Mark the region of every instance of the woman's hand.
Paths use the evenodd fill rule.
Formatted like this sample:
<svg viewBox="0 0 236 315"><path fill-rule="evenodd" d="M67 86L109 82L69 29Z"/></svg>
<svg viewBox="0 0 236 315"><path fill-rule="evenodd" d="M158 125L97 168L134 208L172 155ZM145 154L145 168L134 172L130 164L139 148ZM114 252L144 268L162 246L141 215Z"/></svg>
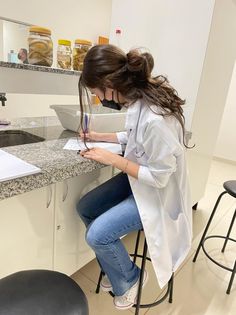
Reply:
<svg viewBox="0 0 236 315"><path fill-rule="evenodd" d="M80 134L80 138L83 140L85 137L85 140L92 141L103 141L102 137L102 133L98 133L93 131L89 131L89 132L84 134L81 130Z"/></svg>
<svg viewBox="0 0 236 315"><path fill-rule="evenodd" d="M87 158L98 162L107 165L115 165L116 159L120 157L116 154L104 149L96 147L88 150L81 151L80 154L82 156L85 158Z"/></svg>

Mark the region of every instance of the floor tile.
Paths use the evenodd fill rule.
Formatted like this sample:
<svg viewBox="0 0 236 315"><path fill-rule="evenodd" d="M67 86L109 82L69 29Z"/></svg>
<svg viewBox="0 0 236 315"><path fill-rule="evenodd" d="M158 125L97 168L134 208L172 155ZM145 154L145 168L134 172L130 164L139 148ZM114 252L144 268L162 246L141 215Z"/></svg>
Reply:
<svg viewBox="0 0 236 315"><path fill-rule="evenodd" d="M222 187L224 181L233 180L236 178L236 164L234 164L228 163L213 159L211 165L208 181L208 183L219 185Z"/></svg>

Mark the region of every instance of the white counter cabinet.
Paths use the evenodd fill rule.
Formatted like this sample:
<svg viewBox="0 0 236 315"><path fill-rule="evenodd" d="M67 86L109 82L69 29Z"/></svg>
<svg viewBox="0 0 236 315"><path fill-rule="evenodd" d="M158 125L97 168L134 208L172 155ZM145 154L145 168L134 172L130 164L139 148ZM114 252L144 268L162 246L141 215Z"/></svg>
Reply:
<svg viewBox="0 0 236 315"><path fill-rule="evenodd" d="M55 202L55 231L54 254L54 269L58 271L63 272L70 275L85 265L95 257L94 253L85 242L85 227L76 210L76 205L80 198L86 193L96 187L110 178L112 173L111 167L104 167L106 168L99 169L92 172L57 183L56 187Z"/></svg>
<svg viewBox="0 0 236 315"><path fill-rule="evenodd" d="M83 195L107 180L112 177L112 171L111 167L106 167L61 182L10 198L0 201L0 251L1 255L0 264L0 278L15 272L26 269L45 269L56 270L71 275L90 261L95 257L94 253L88 246L85 241L85 229L84 225L76 211L76 204Z"/></svg>
<svg viewBox="0 0 236 315"><path fill-rule="evenodd" d="M0 251L1 255L0 264L0 277L3 277L14 272L25 269L32 269L36 268L49 269L53 269L53 258L52 253L53 249L54 229L54 185L45 187L7 199L0 201Z"/></svg>

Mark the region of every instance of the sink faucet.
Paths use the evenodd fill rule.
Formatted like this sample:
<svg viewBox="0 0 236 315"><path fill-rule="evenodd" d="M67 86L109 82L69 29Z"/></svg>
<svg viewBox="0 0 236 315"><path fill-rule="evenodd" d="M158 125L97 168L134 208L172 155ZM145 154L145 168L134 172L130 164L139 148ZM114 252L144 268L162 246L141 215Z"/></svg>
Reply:
<svg viewBox="0 0 236 315"><path fill-rule="evenodd" d="M0 103L2 103L2 106L5 106L5 102L7 101L6 94L7 93L0 93ZM1 119L0 117L0 125L9 125L10 123L11 122L5 119Z"/></svg>
<svg viewBox="0 0 236 315"><path fill-rule="evenodd" d="M5 102L7 101L6 94L7 93L0 93L0 101L2 104L2 106L5 106Z"/></svg>

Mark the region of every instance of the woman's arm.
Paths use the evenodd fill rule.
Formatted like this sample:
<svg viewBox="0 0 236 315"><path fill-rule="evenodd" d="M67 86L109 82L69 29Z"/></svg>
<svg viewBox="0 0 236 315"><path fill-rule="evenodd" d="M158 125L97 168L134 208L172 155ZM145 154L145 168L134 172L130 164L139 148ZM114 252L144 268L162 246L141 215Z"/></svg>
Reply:
<svg viewBox="0 0 236 315"><path fill-rule="evenodd" d="M125 173L137 179L138 178L139 168L140 167L138 164L131 161L121 156L104 149L96 147L89 150L82 151L80 154L84 157L90 159L91 159L106 165L110 165L114 167L119 169Z"/></svg>
<svg viewBox="0 0 236 315"><path fill-rule="evenodd" d="M131 176L137 179L138 179L138 177L139 169L140 165L123 157L119 156L115 156L112 165L113 167L117 168L125 173L126 173Z"/></svg>
<svg viewBox="0 0 236 315"><path fill-rule="evenodd" d="M85 136L86 140L91 141L101 141L108 142L119 143L118 139L116 135L116 133L100 133L92 131L89 131L91 132L85 134L82 132L81 131L80 136L83 140L84 136Z"/></svg>

